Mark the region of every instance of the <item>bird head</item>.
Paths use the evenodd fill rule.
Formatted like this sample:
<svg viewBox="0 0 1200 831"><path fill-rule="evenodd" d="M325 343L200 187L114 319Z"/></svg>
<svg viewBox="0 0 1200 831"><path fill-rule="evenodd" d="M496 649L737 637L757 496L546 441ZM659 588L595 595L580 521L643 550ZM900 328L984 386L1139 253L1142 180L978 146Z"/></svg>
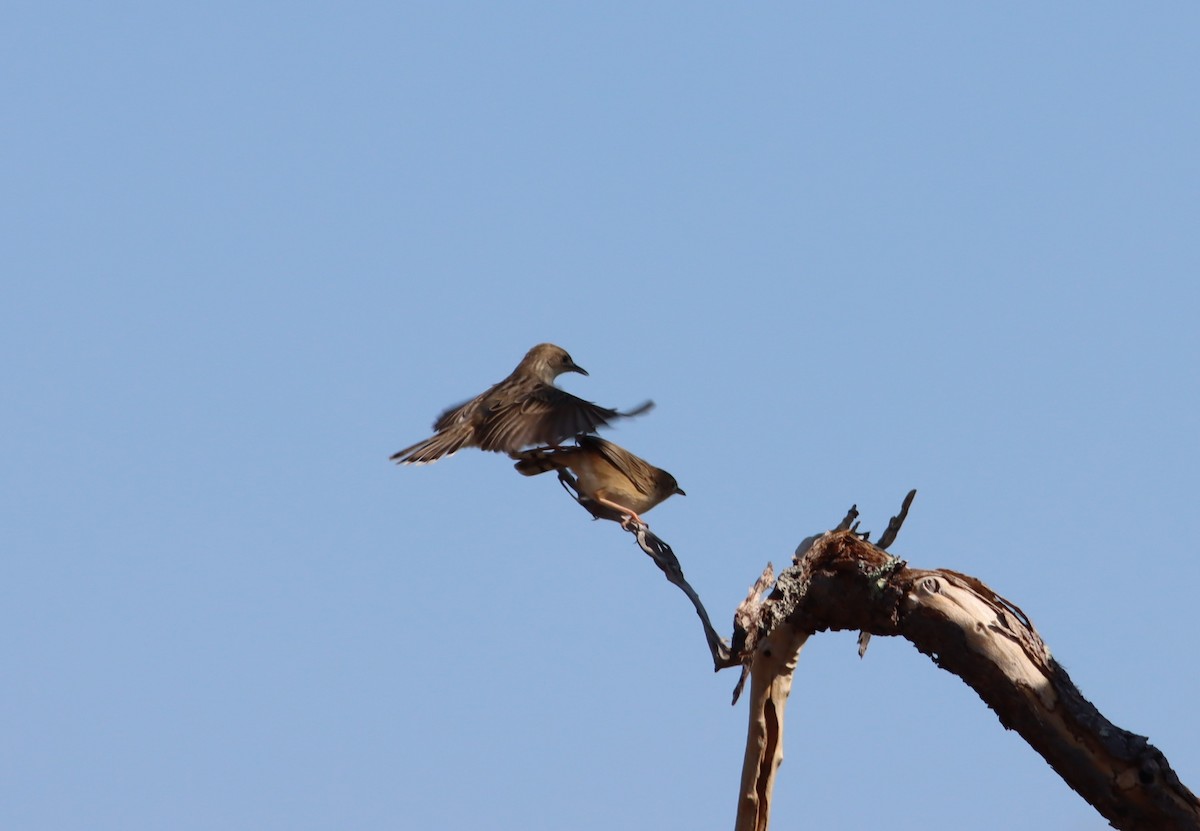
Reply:
<svg viewBox="0 0 1200 831"><path fill-rule="evenodd" d="M570 355L563 349L555 344L543 343L532 348L521 362L521 368L549 385L558 375L568 372L574 372L587 376L588 372L574 362Z"/></svg>
<svg viewBox="0 0 1200 831"><path fill-rule="evenodd" d="M686 492L678 486L676 479L670 474L660 469L660 479L661 491L664 495L664 499L672 495L676 495L686 496Z"/></svg>

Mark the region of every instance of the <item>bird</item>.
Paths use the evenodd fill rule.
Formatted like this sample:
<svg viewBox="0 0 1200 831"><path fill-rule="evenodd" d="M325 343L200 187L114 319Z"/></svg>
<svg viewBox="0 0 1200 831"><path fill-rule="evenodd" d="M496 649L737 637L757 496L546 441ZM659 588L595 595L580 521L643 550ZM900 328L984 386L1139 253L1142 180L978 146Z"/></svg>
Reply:
<svg viewBox="0 0 1200 831"><path fill-rule="evenodd" d="M567 468L576 475L575 487L581 502L598 518L613 518L610 513L594 508L589 502L618 513L622 527L628 530L631 523L647 526L640 516L673 495L687 495L670 473L654 466L619 445L595 435L578 435L575 446L555 448L536 448L513 455L515 470L529 477L551 470L559 470L561 479Z"/></svg>
<svg viewBox="0 0 1200 831"><path fill-rule="evenodd" d="M541 343L531 348L510 375L478 396L444 411L433 424L435 435L393 454L390 459L399 464L426 464L451 455L464 447L477 447L487 451L513 453L534 445L558 446L562 441L579 434L591 433L617 419L643 414L654 406L651 400L628 412L621 412L588 402L554 386L554 381L560 374L571 372L588 375L563 348L550 343Z"/></svg>

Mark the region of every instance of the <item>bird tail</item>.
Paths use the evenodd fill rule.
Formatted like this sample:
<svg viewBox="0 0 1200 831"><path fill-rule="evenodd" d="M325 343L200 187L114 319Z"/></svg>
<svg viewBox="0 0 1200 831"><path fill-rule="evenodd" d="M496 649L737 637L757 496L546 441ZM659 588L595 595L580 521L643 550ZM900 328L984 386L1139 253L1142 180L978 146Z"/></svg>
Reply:
<svg viewBox="0 0 1200 831"><path fill-rule="evenodd" d="M514 468L523 475L532 476L564 467L563 462L555 457L564 451L556 451L539 448L509 454L516 460Z"/></svg>
<svg viewBox="0 0 1200 831"><path fill-rule="evenodd" d="M446 431L438 433L431 437L393 454L388 458L398 464L410 464L417 465L431 463L441 458L452 455L464 446L470 434L465 431Z"/></svg>

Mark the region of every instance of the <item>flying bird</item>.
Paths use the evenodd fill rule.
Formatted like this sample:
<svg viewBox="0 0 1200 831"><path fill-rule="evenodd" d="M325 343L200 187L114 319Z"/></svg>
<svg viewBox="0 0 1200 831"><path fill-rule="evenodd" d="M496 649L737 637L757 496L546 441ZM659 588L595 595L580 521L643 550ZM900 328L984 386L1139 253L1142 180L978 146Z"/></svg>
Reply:
<svg viewBox="0 0 1200 831"><path fill-rule="evenodd" d="M442 413L433 424L435 435L391 455L391 460L401 464L424 464L452 454L464 447L477 447L489 451L513 453L534 445L558 446L563 440L579 434L591 433L617 419L642 414L654 406L650 400L629 412L621 412L588 402L554 386L554 381L561 373L572 372L588 375L563 348L545 342L531 348L510 375L481 394Z"/></svg>
<svg viewBox="0 0 1200 831"><path fill-rule="evenodd" d="M601 509L606 508L618 513L623 528L628 529L631 522L646 525L639 515L648 511L674 494L686 495L671 474L650 464L622 447L597 436L581 435L576 438L577 445L559 448L537 448L513 455L517 460L514 467L524 475L531 476L551 470L563 471L569 468L576 476L575 487L583 504L598 518L614 518ZM598 511L593 505L603 506Z"/></svg>

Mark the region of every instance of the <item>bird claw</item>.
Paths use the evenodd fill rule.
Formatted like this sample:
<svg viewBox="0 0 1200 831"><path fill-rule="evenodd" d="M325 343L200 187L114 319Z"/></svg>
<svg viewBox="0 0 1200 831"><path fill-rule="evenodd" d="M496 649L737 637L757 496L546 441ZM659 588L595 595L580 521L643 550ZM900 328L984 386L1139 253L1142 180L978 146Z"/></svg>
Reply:
<svg viewBox="0 0 1200 831"><path fill-rule="evenodd" d="M639 517L635 515L627 515L622 518L621 523L621 527L625 530L636 533L640 529L644 529L648 530L649 526Z"/></svg>

